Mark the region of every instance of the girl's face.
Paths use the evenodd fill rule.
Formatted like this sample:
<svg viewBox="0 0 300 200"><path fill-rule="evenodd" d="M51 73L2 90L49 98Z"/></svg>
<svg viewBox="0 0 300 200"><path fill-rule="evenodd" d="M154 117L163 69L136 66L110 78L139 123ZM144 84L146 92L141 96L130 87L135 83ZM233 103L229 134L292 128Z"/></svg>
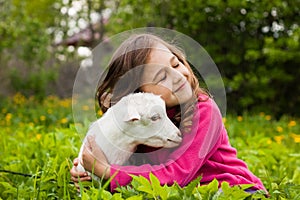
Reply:
<svg viewBox="0 0 300 200"><path fill-rule="evenodd" d="M144 71L142 78L142 85L140 88L143 92L147 92L156 94L161 96L165 101L167 107L172 107L186 102L192 98L192 91L190 82L191 80L191 75L189 71L185 65L179 61L177 57L165 46L161 44L157 44L151 51L146 65Z"/></svg>

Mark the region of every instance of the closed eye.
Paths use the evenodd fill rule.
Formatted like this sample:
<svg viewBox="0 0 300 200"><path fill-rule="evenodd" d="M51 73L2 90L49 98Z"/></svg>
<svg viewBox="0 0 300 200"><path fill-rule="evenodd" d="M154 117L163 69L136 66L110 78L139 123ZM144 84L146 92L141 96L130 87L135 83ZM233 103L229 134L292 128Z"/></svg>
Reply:
<svg viewBox="0 0 300 200"><path fill-rule="evenodd" d="M171 67L175 68L179 67L179 63L176 64Z"/></svg>
<svg viewBox="0 0 300 200"><path fill-rule="evenodd" d="M155 114L153 115L152 115L150 119L153 121L156 121L162 118L160 116L159 114Z"/></svg>
<svg viewBox="0 0 300 200"><path fill-rule="evenodd" d="M167 78L167 72L165 71L161 73L159 74L161 75L157 76L158 82L157 80L157 84L166 80Z"/></svg>

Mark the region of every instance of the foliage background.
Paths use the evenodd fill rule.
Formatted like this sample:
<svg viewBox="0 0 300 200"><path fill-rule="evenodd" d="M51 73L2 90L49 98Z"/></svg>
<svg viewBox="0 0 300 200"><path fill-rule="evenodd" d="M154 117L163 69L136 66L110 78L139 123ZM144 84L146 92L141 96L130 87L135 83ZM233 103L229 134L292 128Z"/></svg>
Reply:
<svg viewBox="0 0 300 200"><path fill-rule="evenodd" d="M184 33L197 41L204 47L214 60L222 74L227 90L228 107L230 112L241 113L245 111L260 111L271 112L278 118L284 114L299 115L300 89L297 78L300 77L299 25L300 17L300 0L280 0L268 1L246 0L230 0L226 1L218 0L182 0L178 1L166 0L161 1L131 0L114 1L110 0L54 0L33 1L9 0L0 2L1 9L0 38L0 73L5 87L1 90L4 95L20 91L26 95L35 94L42 96L46 94L58 94L62 96L70 96L71 86L81 58L77 53L78 48L85 46L92 48L104 38L123 31L140 27L153 26L169 28ZM87 29L92 33L87 41L80 36L76 43L62 43L82 30ZM65 70L69 71L69 84L60 83L61 76ZM65 85L67 89L63 90L59 85Z"/></svg>

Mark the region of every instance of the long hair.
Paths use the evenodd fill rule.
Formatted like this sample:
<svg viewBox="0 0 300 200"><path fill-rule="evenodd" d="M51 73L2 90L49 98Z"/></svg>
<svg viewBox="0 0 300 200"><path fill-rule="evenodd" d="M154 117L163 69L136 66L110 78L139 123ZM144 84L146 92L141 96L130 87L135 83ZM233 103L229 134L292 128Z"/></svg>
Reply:
<svg viewBox="0 0 300 200"><path fill-rule="evenodd" d="M162 44L168 48L178 59L181 62L186 66L192 76L190 82L194 97L189 101L176 110L177 112L172 120L177 126L181 123L181 129L188 132L192 124L192 119L194 112L194 107L198 99L199 93L206 94L209 98L209 94L204 89L200 88L198 80L186 59L184 54L180 49L156 36L151 34L137 34L130 37L122 43L113 55L108 65L108 71L103 81L100 80L96 96L99 106L104 112L112 105L119 101L122 97L134 92L139 92L143 69L137 70L132 70L145 65L147 62L152 49L158 43ZM109 105L103 101L108 93L113 94Z"/></svg>

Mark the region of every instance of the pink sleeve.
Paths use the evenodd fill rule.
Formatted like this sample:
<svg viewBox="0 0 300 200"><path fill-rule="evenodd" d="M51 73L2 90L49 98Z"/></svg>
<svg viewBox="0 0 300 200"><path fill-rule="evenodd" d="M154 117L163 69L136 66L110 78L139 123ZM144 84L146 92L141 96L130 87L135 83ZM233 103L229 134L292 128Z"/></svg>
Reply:
<svg viewBox="0 0 300 200"><path fill-rule="evenodd" d="M220 137L223 127L222 118L219 109L213 100L210 99L204 102L199 102L195 113L192 131L190 133L186 133L180 146L168 156L168 159L164 163L157 165L146 164L138 166L125 166L111 165L111 176L115 174L115 176L111 183L111 190L113 191L118 185L123 186L129 184L132 178L128 175L130 174L139 176L140 175L149 179L149 174L150 172L156 176L160 181L162 185L166 184L170 185L176 182L180 185L183 186L187 184L202 173L199 170L210 156L214 153L220 143Z"/></svg>

